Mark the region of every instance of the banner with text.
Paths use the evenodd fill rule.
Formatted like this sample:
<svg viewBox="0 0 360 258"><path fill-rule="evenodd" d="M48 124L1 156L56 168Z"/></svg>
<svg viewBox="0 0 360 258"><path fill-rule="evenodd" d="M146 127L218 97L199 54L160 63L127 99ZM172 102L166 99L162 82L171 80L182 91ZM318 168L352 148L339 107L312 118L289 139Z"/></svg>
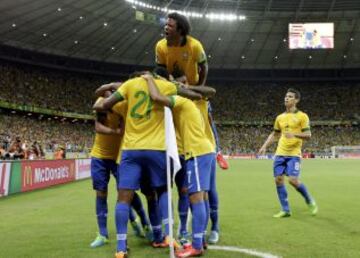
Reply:
<svg viewBox="0 0 360 258"><path fill-rule="evenodd" d="M0 197L7 196L9 191L9 183L10 177L11 163L0 162Z"/></svg>
<svg viewBox="0 0 360 258"><path fill-rule="evenodd" d="M75 180L75 160L59 160L45 161L23 161L21 165L22 177L21 192L28 191L37 189L44 188L54 185L70 182Z"/></svg>

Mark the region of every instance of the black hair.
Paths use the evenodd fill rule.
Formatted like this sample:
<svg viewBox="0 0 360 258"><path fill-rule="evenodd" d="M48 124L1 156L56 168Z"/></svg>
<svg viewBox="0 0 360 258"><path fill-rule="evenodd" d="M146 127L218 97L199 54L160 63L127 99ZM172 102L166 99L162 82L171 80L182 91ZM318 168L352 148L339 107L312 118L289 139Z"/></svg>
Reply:
<svg viewBox="0 0 360 258"><path fill-rule="evenodd" d="M177 29L179 32L180 30L180 34L185 37L186 36L190 33L191 28L190 23L186 16L180 14L176 12L172 12L174 13L169 13L167 17L176 21Z"/></svg>
<svg viewBox="0 0 360 258"><path fill-rule="evenodd" d="M154 73L162 77L167 79L168 81L169 79L169 73L165 67L161 66L157 66L153 69L153 73Z"/></svg>
<svg viewBox="0 0 360 258"><path fill-rule="evenodd" d="M290 92L290 93L294 93L295 95L295 99L296 99L300 100L301 96L300 92L297 90L293 88L289 88L287 91L287 93Z"/></svg>

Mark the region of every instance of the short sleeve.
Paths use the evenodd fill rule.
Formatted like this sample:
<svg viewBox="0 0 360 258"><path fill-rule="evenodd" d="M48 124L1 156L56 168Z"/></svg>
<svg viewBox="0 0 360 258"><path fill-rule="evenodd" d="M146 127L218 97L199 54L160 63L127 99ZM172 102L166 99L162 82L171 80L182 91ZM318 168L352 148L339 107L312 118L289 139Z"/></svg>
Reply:
<svg viewBox="0 0 360 258"><path fill-rule="evenodd" d="M155 60L156 64L161 65L166 65L166 60L164 52L162 48L161 49L161 45L159 41L156 45L155 50Z"/></svg>
<svg viewBox="0 0 360 258"><path fill-rule="evenodd" d="M274 131L279 133L280 131L281 133L280 122L279 124L279 119L277 116L276 119L274 123Z"/></svg>
<svg viewBox="0 0 360 258"><path fill-rule="evenodd" d="M201 43L197 41L194 46L194 60L199 64L208 62L207 61L207 60L205 52L203 47Z"/></svg>
<svg viewBox="0 0 360 258"><path fill-rule="evenodd" d="M305 114L302 116L301 123L301 130L302 132L309 131L310 131L310 122L309 118L307 114Z"/></svg>

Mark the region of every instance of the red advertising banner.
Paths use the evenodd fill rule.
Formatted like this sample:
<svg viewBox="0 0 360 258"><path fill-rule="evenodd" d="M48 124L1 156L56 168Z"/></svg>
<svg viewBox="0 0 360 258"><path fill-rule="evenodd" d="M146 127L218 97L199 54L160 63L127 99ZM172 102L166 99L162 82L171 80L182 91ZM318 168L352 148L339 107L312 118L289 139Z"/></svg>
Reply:
<svg viewBox="0 0 360 258"><path fill-rule="evenodd" d="M21 192L28 191L37 189L44 188L54 185L70 182L75 180L75 160L51 160L49 161L43 160L39 161L23 161L21 165L22 179Z"/></svg>

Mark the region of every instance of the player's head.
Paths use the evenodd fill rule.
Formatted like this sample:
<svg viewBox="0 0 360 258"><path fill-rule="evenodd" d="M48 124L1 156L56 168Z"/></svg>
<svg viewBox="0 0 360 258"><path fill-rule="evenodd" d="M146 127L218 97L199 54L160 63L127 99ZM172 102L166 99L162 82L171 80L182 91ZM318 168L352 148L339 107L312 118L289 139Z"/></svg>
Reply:
<svg viewBox="0 0 360 258"><path fill-rule="evenodd" d="M299 91L293 88L289 88L286 93L284 101L285 101L285 106L288 107L296 106L297 104L300 100L301 96Z"/></svg>
<svg viewBox="0 0 360 258"><path fill-rule="evenodd" d="M180 36L185 37L190 33L191 28L190 24L188 20L185 16L175 12L168 14L166 23L165 28L165 35L166 39L172 39Z"/></svg>
<svg viewBox="0 0 360 258"><path fill-rule="evenodd" d="M161 66L157 66L153 69L153 73L154 73L168 80L170 79L170 76L166 68Z"/></svg>

